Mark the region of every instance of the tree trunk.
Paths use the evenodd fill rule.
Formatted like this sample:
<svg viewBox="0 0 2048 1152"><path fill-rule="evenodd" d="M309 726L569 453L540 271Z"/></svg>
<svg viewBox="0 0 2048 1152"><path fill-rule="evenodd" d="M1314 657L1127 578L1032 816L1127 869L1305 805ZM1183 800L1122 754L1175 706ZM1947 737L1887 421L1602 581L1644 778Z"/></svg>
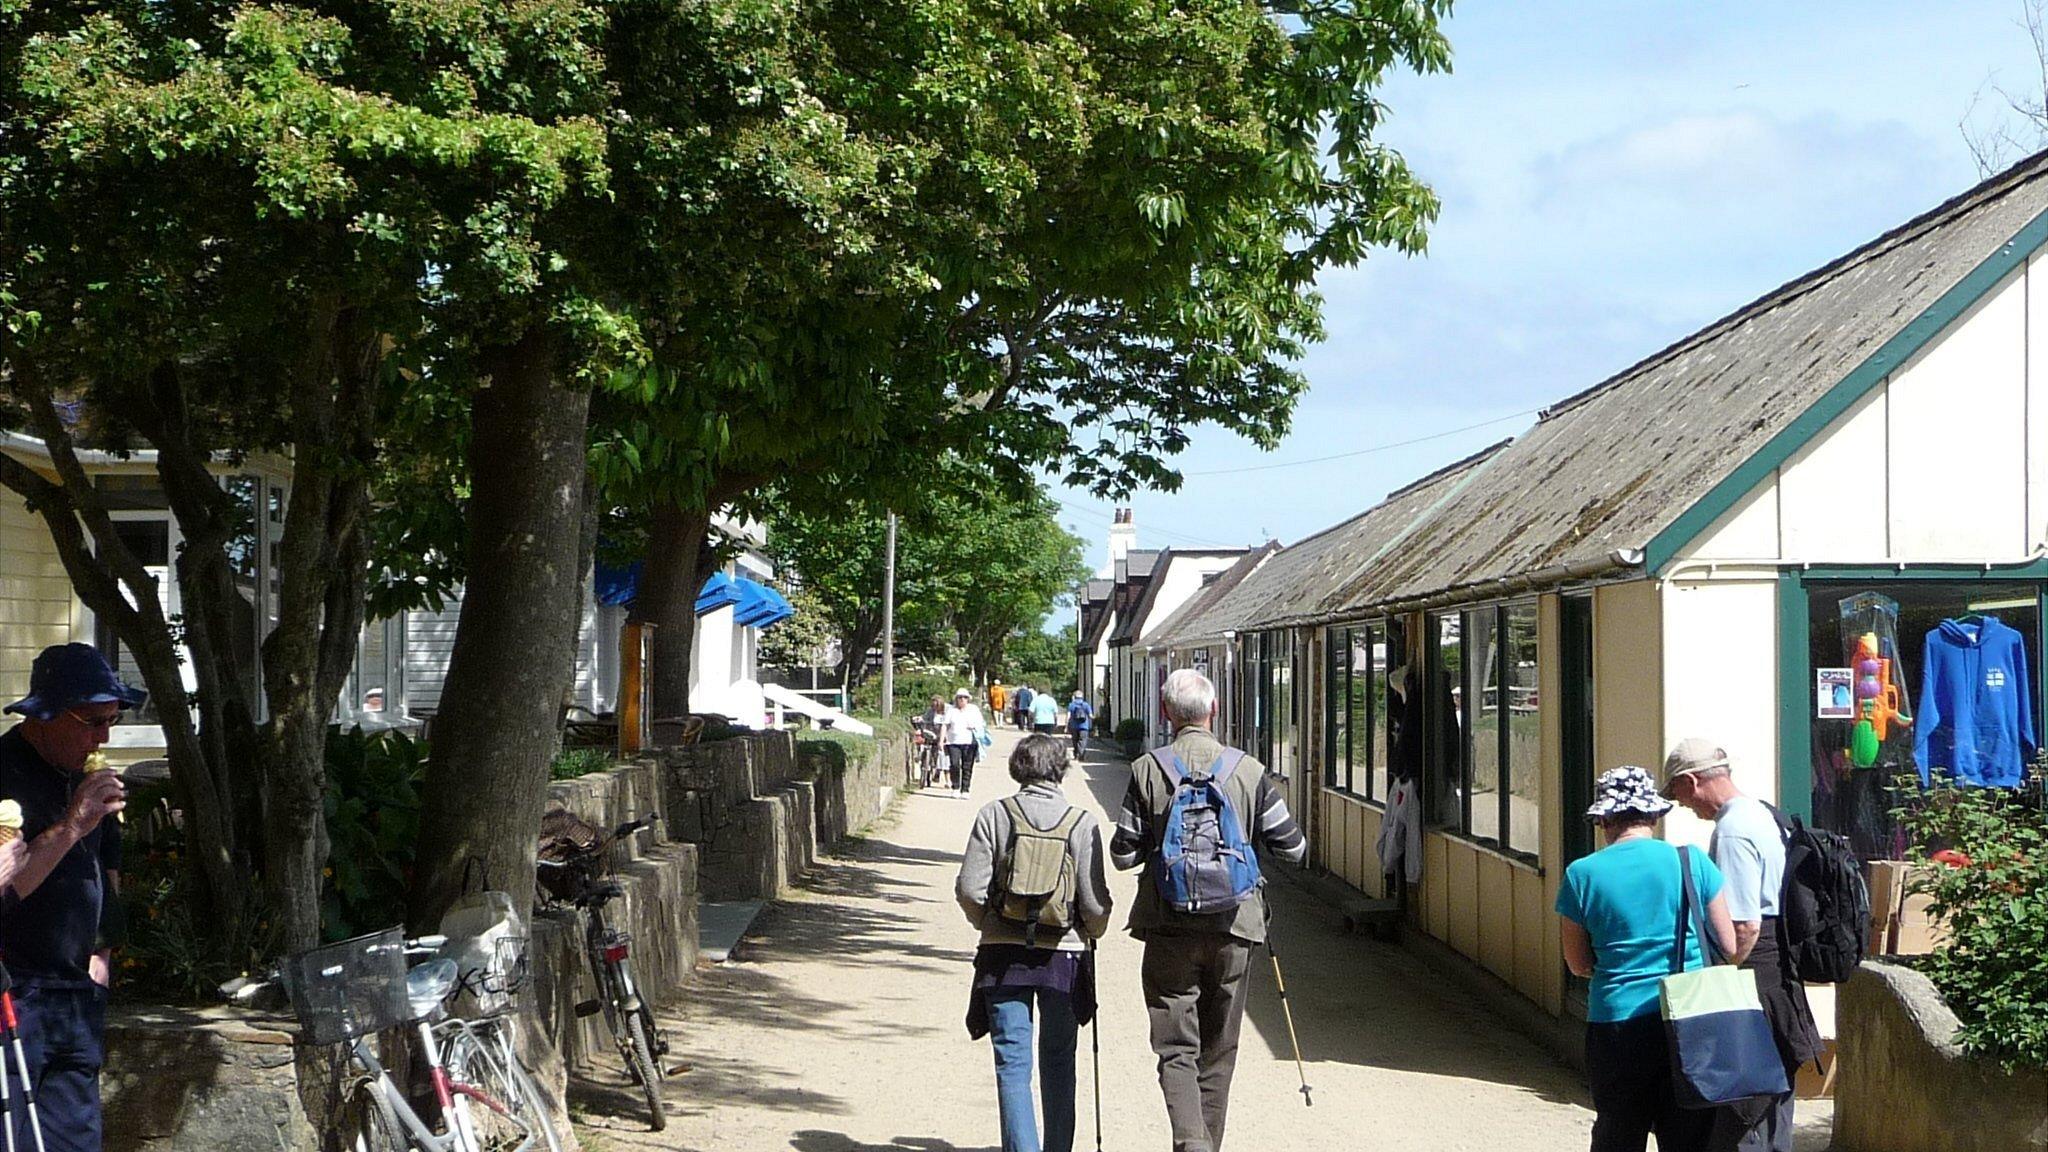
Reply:
<svg viewBox="0 0 2048 1152"><path fill-rule="evenodd" d="M555 341L543 331L529 331L515 346L486 349L482 362L488 377L475 394L469 464L472 488L467 515L469 577L432 743L411 909L414 926L431 928L472 877L509 893L523 917L530 913L537 839L565 684L574 674L565 637L573 626L582 579L577 567L587 452L588 392L569 386L557 372Z"/></svg>
<svg viewBox="0 0 2048 1152"><path fill-rule="evenodd" d="M695 608L697 594L709 573L713 552L709 543L710 516L708 510L686 511L666 503L653 509L648 544L639 590L633 606L633 619L655 624L652 687L652 718L680 717L690 712L690 686L697 618Z"/></svg>
<svg viewBox="0 0 2048 1152"><path fill-rule="evenodd" d="M842 682L848 691L864 683L869 674L867 654L880 638L883 623L878 612L857 619L852 630L841 636Z"/></svg>

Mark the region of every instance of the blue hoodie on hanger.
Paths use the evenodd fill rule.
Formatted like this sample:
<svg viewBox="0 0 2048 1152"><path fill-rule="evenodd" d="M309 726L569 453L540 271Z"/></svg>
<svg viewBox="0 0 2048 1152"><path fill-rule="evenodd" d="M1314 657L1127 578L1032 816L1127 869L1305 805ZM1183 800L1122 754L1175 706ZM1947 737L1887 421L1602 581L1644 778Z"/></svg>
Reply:
<svg viewBox="0 0 2048 1152"><path fill-rule="evenodd" d="M1926 636L1922 687L1915 720L1915 760L1924 787L1935 773L1969 786L2016 787L2023 783L2026 764L2037 746L2025 643L2019 632L1986 615L1979 624L1946 619Z"/></svg>

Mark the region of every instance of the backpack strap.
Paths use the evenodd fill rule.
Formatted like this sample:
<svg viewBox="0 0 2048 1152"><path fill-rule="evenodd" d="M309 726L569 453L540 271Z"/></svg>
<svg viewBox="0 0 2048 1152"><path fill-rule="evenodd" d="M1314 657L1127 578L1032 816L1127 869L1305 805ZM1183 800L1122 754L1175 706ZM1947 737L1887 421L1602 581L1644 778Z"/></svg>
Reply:
<svg viewBox="0 0 2048 1152"><path fill-rule="evenodd" d="M1058 833L1062 839L1069 839L1085 813L1079 806L1070 806L1053 828L1042 830L1049 834Z"/></svg>
<svg viewBox="0 0 2048 1152"><path fill-rule="evenodd" d="M1167 777L1170 786L1176 789L1189 774L1185 766L1169 744L1154 750L1151 755L1155 763L1159 765Z"/></svg>
<svg viewBox="0 0 2048 1152"><path fill-rule="evenodd" d="M1226 747L1216 763L1210 770L1210 779L1219 785L1229 777L1247 755L1242 750Z"/></svg>

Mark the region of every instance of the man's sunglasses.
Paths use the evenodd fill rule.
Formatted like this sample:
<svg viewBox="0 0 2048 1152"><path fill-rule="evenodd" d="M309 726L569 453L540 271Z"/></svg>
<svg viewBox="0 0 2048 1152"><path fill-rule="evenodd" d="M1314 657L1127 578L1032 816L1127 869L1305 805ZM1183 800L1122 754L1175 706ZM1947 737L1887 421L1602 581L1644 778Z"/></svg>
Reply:
<svg viewBox="0 0 2048 1152"><path fill-rule="evenodd" d="M103 716L91 717L79 713L74 710L68 710L64 713L82 726L89 729L110 729L119 719L119 712Z"/></svg>

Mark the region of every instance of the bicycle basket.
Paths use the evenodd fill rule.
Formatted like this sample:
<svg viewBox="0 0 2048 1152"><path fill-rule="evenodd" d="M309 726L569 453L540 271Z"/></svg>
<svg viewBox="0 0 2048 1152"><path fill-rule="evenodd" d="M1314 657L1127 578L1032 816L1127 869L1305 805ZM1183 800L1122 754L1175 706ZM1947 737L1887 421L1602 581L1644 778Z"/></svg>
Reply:
<svg viewBox="0 0 2048 1152"><path fill-rule="evenodd" d="M537 859L567 867L538 867L536 880L544 891L557 900L568 901L575 898L586 878L584 872L592 861L593 854L602 848L605 838L603 831L562 808L554 808L544 813L537 850Z"/></svg>
<svg viewBox="0 0 2048 1152"><path fill-rule="evenodd" d="M441 920L439 931L449 939L443 953L457 963L463 986L478 1013L487 1014L507 1010L526 977L526 936L509 895L495 890L466 895L455 902Z"/></svg>
<svg viewBox="0 0 2048 1152"><path fill-rule="evenodd" d="M284 983L307 1040L316 1045L331 1045L380 1032L409 1020L403 933L396 927L306 951L290 958L283 964Z"/></svg>

